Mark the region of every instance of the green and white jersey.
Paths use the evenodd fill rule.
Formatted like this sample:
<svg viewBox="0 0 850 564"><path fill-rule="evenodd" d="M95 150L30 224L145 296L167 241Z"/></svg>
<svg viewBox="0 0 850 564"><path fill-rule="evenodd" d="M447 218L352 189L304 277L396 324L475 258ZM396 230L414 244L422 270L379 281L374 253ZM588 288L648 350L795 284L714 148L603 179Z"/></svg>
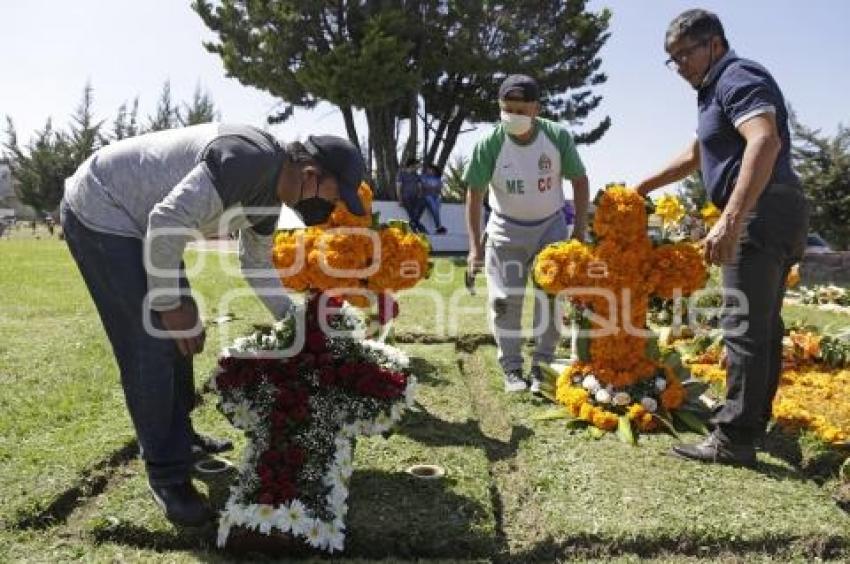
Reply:
<svg viewBox="0 0 850 564"><path fill-rule="evenodd" d="M521 143L507 133L500 123L489 135L476 144L469 165L465 171L464 180L472 190L485 190L490 186L489 203L491 209L504 216L524 221L535 221L547 218L563 207L566 200L563 187L563 179L574 179L584 175L585 171L570 133L560 124L541 118L535 118L535 133L527 143Z"/></svg>

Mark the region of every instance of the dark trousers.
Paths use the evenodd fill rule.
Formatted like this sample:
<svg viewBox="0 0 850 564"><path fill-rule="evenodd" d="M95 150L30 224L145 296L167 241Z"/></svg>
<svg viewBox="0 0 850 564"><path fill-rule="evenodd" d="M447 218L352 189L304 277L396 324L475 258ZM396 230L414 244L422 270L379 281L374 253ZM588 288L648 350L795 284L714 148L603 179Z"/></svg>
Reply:
<svg viewBox="0 0 850 564"><path fill-rule="evenodd" d="M727 395L725 404L715 418L718 433L726 440L738 444L749 444L761 437L772 414L772 403L777 390L782 367L782 341L784 333L781 309L785 291L785 280L792 265L802 258L808 227L808 205L798 187L781 185L768 185L747 221L734 262L723 266L724 310L721 321L727 357ZM732 293L736 290L744 297L740 300Z"/></svg>
<svg viewBox="0 0 850 564"><path fill-rule="evenodd" d="M113 350L119 369L127 407L139 442L150 482L159 485L178 483L188 479L192 461L190 412L194 404L193 361L180 354L173 339L152 336L145 330L143 320L143 304L147 289L147 279L143 259L143 242L138 239L96 232L84 226L63 201L61 212L66 241L92 297ZM160 328L158 316L154 313L153 326ZM183 278L180 283L188 290L188 282Z"/></svg>
<svg viewBox="0 0 850 564"><path fill-rule="evenodd" d="M421 222L421 217L425 210L425 206L422 196L415 194L403 194L402 197L401 204L409 216L411 226L417 229L423 229Z"/></svg>

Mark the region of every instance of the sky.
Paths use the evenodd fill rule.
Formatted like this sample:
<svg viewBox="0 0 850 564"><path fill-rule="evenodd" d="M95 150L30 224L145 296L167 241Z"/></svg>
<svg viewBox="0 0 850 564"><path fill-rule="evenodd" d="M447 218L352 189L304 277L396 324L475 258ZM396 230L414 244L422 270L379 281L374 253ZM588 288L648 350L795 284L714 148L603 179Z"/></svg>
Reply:
<svg viewBox="0 0 850 564"><path fill-rule="evenodd" d="M111 121L121 103L140 98L140 117L153 113L164 80L170 80L174 101L188 101L198 84L210 93L225 121L252 124L268 129L285 141L301 139L312 133L345 134L341 114L330 104L321 104L312 111L300 110L286 123L269 128L265 117L279 106L277 99L226 76L219 56L207 52L201 44L214 38L185 0L27 0L0 0L0 118L11 117L23 143L51 116L57 125L65 126L78 103L87 80L93 85L97 117ZM613 180L633 183L662 165L690 141L696 124L695 91L664 65L663 38L667 24L677 14L696 5L678 0L589 0L590 10L611 9L611 37L600 52L608 82L595 90L604 97L600 106L588 119L591 127L608 114L614 123L604 137L593 145L578 147L594 190ZM850 2L843 0L763 0L731 1L704 0L698 5L716 12L723 21L729 41L738 54L759 61L771 71L802 122L832 134L839 123L850 123L850 36L845 29L850 17ZM460 137L453 155L469 155L475 142L488 132L490 124L476 124Z"/></svg>

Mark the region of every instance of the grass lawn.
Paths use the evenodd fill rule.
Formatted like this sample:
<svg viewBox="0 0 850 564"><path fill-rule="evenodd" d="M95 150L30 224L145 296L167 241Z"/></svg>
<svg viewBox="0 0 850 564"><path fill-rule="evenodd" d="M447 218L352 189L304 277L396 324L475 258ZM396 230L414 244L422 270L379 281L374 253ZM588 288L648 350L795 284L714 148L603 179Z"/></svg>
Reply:
<svg viewBox="0 0 850 564"><path fill-rule="evenodd" d="M783 459L762 453L757 471L689 464L665 455L673 439L665 435L643 438L637 449L607 437L597 441L565 429L562 422L536 422L530 417L544 408L528 397L505 397L484 313L484 283L479 279L478 296L468 296L462 284L462 265L439 258L432 279L400 297L402 313L395 330L421 375L420 408L410 412L390 436L358 440L351 492L346 560L514 561L542 560L695 562L755 562L850 558L850 517L835 506L826 489ZM148 498L112 356L91 301L62 242L20 236L0 243L0 561L225 561L233 557L214 548L211 530L188 531L172 528ZM222 307L220 300L230 289L247 287L240 278L226 274L219 264L235 265L235 256L208 254L203 271L191 281L205 303L208 321L229 312L235 320L208 326L208 348L195 361L199 387L214 364L219 345L269 319L259 302L249 295ZM215 398L207 393L194 418L198 428L237 441L236 461L244 439L214 409ZM404 468L422 462L441 464L448 472L442 481L422 481L406 475ZM226 498L226 478L204 484L214 503ZM788 307L788 320L821 315L810 307ZM452 327L449 312L460 314Z"/></svg>

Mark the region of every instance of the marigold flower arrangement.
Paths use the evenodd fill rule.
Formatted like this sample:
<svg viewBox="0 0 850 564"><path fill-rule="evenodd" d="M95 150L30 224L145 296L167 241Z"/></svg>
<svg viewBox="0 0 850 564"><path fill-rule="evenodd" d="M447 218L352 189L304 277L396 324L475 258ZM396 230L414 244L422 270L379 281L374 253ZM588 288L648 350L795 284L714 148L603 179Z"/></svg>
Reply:
<svg viewBox="0 0 850 564"><path fill-rule="evenodd" d="M358 191L367 214L362 217L350 213L340 201L326 223L303 229L281 231L276 234L273 255L274 264L281 274L281 280L284 286L296 291L331 291L355 305L366 307L369 303L364 290L378 294L411 288L428 274L430 247L426 238L411 231L405 222L398 221L383 225L377 224L371 215L372 193L367 184L362 183Z"/></svg>
<svg viewBox="0 0 850 564"><path fill-rule="evenodd" d="M389 345L367 338L368 320L355 306L369 306L367 295L378 295L378 319L383 326L399 313L390 293L412 287L428 273L428 241L411 232L404 221L381 225L371 215L372 192L364 182L358 192L368 215L362 217L350 213L343 203L338 203L325 225L278 232L275 238L273 259L285 288L306 292L304 304L296 307L270 329L237 340L221 356L212 383L220 396L218 407L233 425L245 432L249 440L235 484L219 520L218 545L225 546L235 529L268 535L283 534L328 552L343 550L349 479L352 473L353 441L356 436L381 433L389 429L413 401L415 382L405 353Z"/></svg>
<svg viewBox="0 0 850 564"><path fill-rule="evenodd" d="M615 333L591 337L588 344L580 349L579 360L560 373L543 392L564 407L569 415L605 431L617 430L621 437L631 437L631 430L652 431L661 424L669 428L669 414L681 408L688 395L680 379L688 375L676 355L663 362L659 354L648 354L648 338L638 330L645 330L649 297L654 294L667 298L688 295L702 287L706 280L706 268L698 249L689 243L661 244L654 246L647 233L647 202L636 191L621 185L613 185L598 193L592 226L596 245L572 241L552 244L539 253L534 266L534 280L548 294L566 294L579 311L594 314L589 321L586 315L579 317L584 329L600 331L607 325L616 325Z"/></svg>

